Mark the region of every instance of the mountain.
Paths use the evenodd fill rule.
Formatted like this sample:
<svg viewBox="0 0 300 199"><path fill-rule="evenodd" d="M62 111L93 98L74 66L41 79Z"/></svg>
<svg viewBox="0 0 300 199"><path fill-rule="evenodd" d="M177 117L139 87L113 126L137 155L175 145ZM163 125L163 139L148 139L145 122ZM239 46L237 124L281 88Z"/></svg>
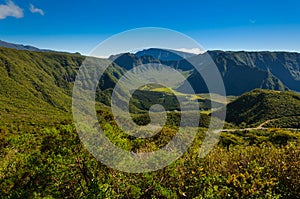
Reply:
<svg viewBox="0 0 300 199"><path fill-rule="evenodd" d="M135 54L129 53L122 53L124 54L114 55L110 56L109 59L110 60L114 62L116 64L122 67L123 69L130 70L135 67L139 65L151 63L161 63L161 61L152 57L153 56L143 56L139 57Z"/></svg>
<svg viewBox="0 0 300 199"><path fill-rule="evenodd" d="M212 58L215 62L221 72L223 77L227 77L231 74L231 70L238 67L246 67L250 69L256 69L256 71L261 71L265 73L265 77L267 75L269 79L262 84L261 88L266 88L271 87L271 89L282 90L282 83L286 87L292 90L300 91L300 53L290 52L247 52L243 51L237 52L211 51L209 53ZM239 77L236 74L235 77ZM252 76L255 80L255 76Z"/></svg>
<svg viewBox="0 0 300 199"><path fill-rule="evenodd" d="M144 110L151 109L154 102L167 104L166 125L156 134L146 139L130 135L123 127L130 126L122 120L122 126L116 124L115 120L119 114L112 114L107 107L95 102L95 107L99 121L95 121L89 117L84 118L86 122L93 122L93 128L97 128L99 122L107 141L120 150L127 151L133 161L139 161L142 168L160 166L164 161L161 156L150 161L153 154L161 149L166 152L166 161L174 154L175 158L185 151L185 145L192 141L191 145L181 157L163 170L149 173L132 174L112 169L99 161L89 152L102 152L98 157L120 161L119 168L124 168L124 157L109 151L101 135L90 132L85 133L76 127L89 125L72 122L71 106L73 85L80 66L84 63L93 71L84 75L82 86L88 86L99 73L99 68L111 62L105 59L89 58L76 54L53 52L37 52L0 47L0 177L0 198L176 198L224 198L228 197L243 198L280 198L299 198L299 132L286 129L276 129L240 131L231 128L226 132L221 132L219 144L214 146L219 137L207 130L210 121L217 123L214 117L211 121L208 113L201 113L199 126L206 128L193 129L190 124L196 124L193 119L200 115L198 111L183 113L170 110L180 110L174 95L208 105L212 103L201 95L189 95L156 85L149 84L135 91L132 104L136 103L136 107ZM280 123L284 123L293 117L299 126L300 95L292 92L283 92L257 89L243 95L228 105L228 115L227 120L239 125L244 123L254 125L269 121L277 124L279 119L284 118ZM120 65L112 64L107 68L99 82L96 98L109 102L109 96L118 79L127 72L120 59ZM135 63L151 61L168 64L188 76L195 74L188 62L157 60L150 56L143 56L138 58L134 55L128 54L121 58L128 58L127 67L132 68ZM130 115L137 124L146 125L154 119L163 119L147 112ZM199 148L202 144L205 153L214 147L206 157L199 159ZM156 125L142 127L140 132L156 129ZM234 73L226 69L224 74L246 75L249 73ZM152 75L161 72L167 81L168 75L152 68ZM247 66L242 67L233 65L232 68L252 68ZM250 77L255 78L256 70ZM118 182L122 182L122 186L116 186ZM196 130L195 137L190 135ZM187 119L182 122L182 115ZM104 155L102 148L107 149ZM134 165L131 171L136 172ZM144 100L140 103L136 98ZM131 80L138 79L135 75ZM220 60L232 59L228 57ZM228 123L228 127L235 127Z"/></svg>
<svg viewBox="0 0 300 199"><path fill-rule="evenodd" d="M0 47L11 48L11 49L24 50L32 51L41 52L51 52L51 50L41 49L37 48L33 46L27 45L16 44L10 43L0 40Z"/></svg>
<svg viewBox="0 0 300 199"><path fill-rule="evenodd" d="M225 51L209 51L203 54L195 55L195 54L171 50L154 48L150 48L138 52L134 54L130 53L125 53L120 55L112 56L109 59L113 61L124 70L129 70L138 65L152 63L160 63L174 68L182 72L187 77L187 81L185 83L189 82L197 93L204 93L208 92L206 85L201 76L194 68L194 67L191 63L200 67L204 70L210 70L209 66L203 67L203 59L208 53L215 63L219 70L223 79L227 94L228 95L239 95L257 88L277 90L292 90L300 92L300 53L280 52L247 52L241 51L237 52ZM49 50L42 50L34 47L8 43L6 42L0 41L0 46L22 50L47 52ZM185 86L183 82L183 86L177 88L173 88L181 92L185 92ZM110 84L110 87L113 88L114 84Z"/></svg>
<svg viewBox="0 0 300 199"><path fill-rule="evenodd" d="M208 51L207 53L191 56L186 59L174 60L173 54L163 49L148 49L148 50L137 52L136 54L128 53L113 57L114 62L123 68L129 70L138 65L150 63L160 63L174 68L182 72L186 75L187 79L186 83L189 82L197 93L204 93L208 92L206 85L201 76L194 68L191 62L205 72L205 70L210 70L209 64L205 64L208 54L216 65L220 72L228 95L239 95L257 88L277 90L289 90L300 91L300 53L280 52L246 52L242 51L238 52L224 51ZM176 88L179 92L184 92L184 86ZM164 55L162 60L157 59L160 55Z"/></svg>
<svg viewBox="0 0 300 199"><path fill-rule="evenodd" d="M72 90L73 85L77 72L83 61L86 57L76 54L53 52L37 52L12 49L0 47L0 73L1 77L0 81L1 85L0 94L0 116L8 120L12 117L31 117L30 113L37 113L45 117L57 117L66 113L70 113ZM283 91L292 88L299 91L299 53L275 52L236 52L210 51L209 53L219 69L223 78L227 93L231 95L239 95L257 88L263 88ZM141 64L154 63L160 63L175 68L180 71L187 77L197 93L205 92L205 84L198 73L197 74L188 60L193 58L193 62L201 64L201 57L206 55L202 54L191 57L187 60L159 60L147 55L138 57L137 54L125 53L116 58L111 66L107 68L99 82L99 87L97 91L96 100L107 105L110 105L110 96L119 78L123 76L127 71ZM229 104L228 121L253 123L261 121L259 117L248 115L244 116L233 111L236 108L230 109L233 104ZM137 90L136 96L145 99L150 99L156 96L160 99L161 94L156 92L166 92L159 88L148 91L141 91ZM180 94L184 97L194 99L202 103L202 107L208 108L210 102L198 99L198 96L191 96ZM148 105L133 100L136 110ZM109 63L109 60L101 59L95 59L93 64ZM263 117L268 119L278 115L273 113L269 115L264 114ZM265 94L266 98L277 98L272 94ZM282 102L275 104L272 101L272 109L275 105L279 107ZM238 108L239 110L243 110L243 114L248 113L246 109ZM262 103L260 100L254 101L256 105ZM262 110L268 110L268 107L258 107ZM290 98L286 103L291 103L294 98ZM176 91L180 90L180 86L177 88L170 88ZM203 67L202 70L209 70L209 67ZM281 92L289 96L289 92ZM171 105L169 109L175 109ZM236 113L238 117L234 117ZM173 97L169 99L172 101Z"/></svg>
<svg viewBox="0 0 300 199"><path fill-rule="evenodd" d="M300 54L291 52L249 52L241 51L237 52L227 51L208 51L208 53L217 66L222 76L226 90L228 95L239 95L257 88L277 90L292 90L300 92ZM195 54L166 49L150 48L138 52L134 54L130 53L126 53L108 58L113 61L118 65L125 70L129 70L138 65L150 63L159 63L170 66L178 70L183 71L196 93L204 93L208 92L206 85L201 76L194 68L192 64L201 64L203 57L207 56L204 54L195 55ZM8 43L0 40L0 46L21 50L35 51L40 52L49 52L50 50L39 49L35 47L23 45ZM183 93L185 86L184 86L175 89ZM208 66L202 70L209 70Z"/></svg>
<svg viewBox="0 0 300 199"><path fill-rule="evenodd" d="M236 99L227 105L226 121L239 125L243 123L250 125L256 124L260 124L264 122L274 120L278 120L282 118L291 117L295 117L300 116L300 95L296 93L288 91L276 91L270 90L256 89L246 93Z"/></svg>
<svg viewBox="0 0 300 199"><path fill-rule="evenodd" d="M138 57L149 56L150 56L154 58L155 59L164 61L179 60L186 59L190 57L194 56L197 54L190 53L174 50L168 49L150 48L151 49L146 49L138 52L134 54Z"/></svg>
<svg viewBox="0 0 300 199"><path fill-rule="evenodd" d="M77 71L83 61L84 57L74 54L50 52L41 52L25 51L0 47L0 86L0 114L1 122L6 121L6 122L19 120L20 121L24 121L41 120L49 122L50 121L57 121L64 117L71 112L71 106L72 84L76 76Z"/></svg>
<svg viewBox="0 0 300 199"><path fill-rule="evenodd" d="M209 51L208 53L216 65L223 79L223 80L227 95L235 95L237 96L254 89L259 88L277 90L288 90L290 84L286 85L281 81L288 79L293 79L294 77L286 73L286 75L282 75L279 77L273 74L273 72L278 70L276 65L272 65L274 63L267 59L262 59L258 66L254 61L252 64L252 59L248 56L248 52L235 52L213 51ZM206 85L201 76L196 70L193 70L187 80L193 87L196 93L204 93L208 92ZM208 59L206 54L200 54L187 60L189 61L201 69L203 73L209 73L210 69L210 64L205 64L201 63ZM294 82L293 88L298 88L300 91L300 85L296 86L297 85L296 80L290 80ZM258 57L262 56L262 52L255 53ZM284 68L288 62L282 64ZM298 71L300 70L297 67L293 70ZM178 88L179 91L182 91L182 88ZM280 54L276 54L274 55L280 56ZM263 66L267 66L264 69ZM295 58L295 59L297 63L297 59ZM181 62L186 62L185 60ZM290 53L283 53L286 54Z"/></svg>
<svg viewBox="0 0 300 199"><path fill-rule="evenodd" d="M37 52L25 50L19 50L0 47L0 86L0 122L21 121L39 121L39 123L50 121L60 121L64 118L71 118L71 110L73 86L78 70L86 59L85 63L91 65L90 69L93 70L90 75L96 75L99 67L112 63L105 59L93 58L89 58L76 54L57 52ZM114 87L118 80L127 71L116 64L111 64L104 72L99 82L98 88L96 92L96 101L101 102L110 106L110 96ZM88 86L95 77L89 76L85 82Z"/></svg>

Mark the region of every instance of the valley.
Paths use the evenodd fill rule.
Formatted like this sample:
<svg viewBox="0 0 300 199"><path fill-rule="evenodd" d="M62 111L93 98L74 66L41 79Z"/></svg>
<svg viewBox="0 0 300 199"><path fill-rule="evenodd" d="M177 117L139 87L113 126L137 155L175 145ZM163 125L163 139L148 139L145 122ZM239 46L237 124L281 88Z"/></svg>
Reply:
<svg viewBox="0 0 300 199"><path fill-rule="evenodd" d="M79 69L87 57L76 53L71 53L31 50L0 47L0 160L0 198L186 198L256 198L299 198L300 133L298 132L300 115L300 54L287 52L255 52L207 51L219 70L223 79L227 94L226 98L216 93L207 94L207 87L199 74L192 67L191 63L201 64L201 54L180 53L163 49L145 49L134 54L128 53L112 56L108 59L92 58L89 63L94 71L87 75L85 83L87 89L98 72L96 66L109 65L98 82L95 97L95 110L99 125L111 142L122 149L137 154L156 151L174 138L180 126L181 118L185 113L187 118L200 117L195 138L191 146L183 155L170 165L160 170L146 173L136 173L132 174L115 170L103 164L90 154L83 144L76 130L72 113L72 98L74 84ZM161 104L166 112L164 125L158 134L146 139L132 136L123 131L115 120L117 116L113 114L111 106L112 94L119 79L132 69L142 64L162 64L179 71L186 80L167 87L155 83L144 85L133 91L129 104L129 111L131 118L120 118L125 121L131 119L138 125L145 126L151 122L149 111L154 104ZM226 104L226 116L223 129L218 129L220 138L212 151L204 158L199 158L199 150L205 139L211 121L219 123ZM183 90L186 81L190 82L196 93L192 94ZM197 111L183 112L179 100L187 107L197 107ZM126 102L126 95L119 94L117 98L121 104ZM155 75L155 70L150 68L147 72ZM154 114L161 115L162 110L157 110ZM183 131L190 132L188 124ZM168 80L174 77L165 75ZM202 70L210 70L203 66ZM126 91L121 89L120 94Z"/></svg>

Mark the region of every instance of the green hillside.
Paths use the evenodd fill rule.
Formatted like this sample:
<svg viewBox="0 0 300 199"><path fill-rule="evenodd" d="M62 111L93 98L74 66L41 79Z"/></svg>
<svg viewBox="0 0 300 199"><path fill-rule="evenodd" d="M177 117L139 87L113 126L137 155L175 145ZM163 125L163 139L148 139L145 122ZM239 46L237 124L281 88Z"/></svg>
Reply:
<svg viewBox="0 0 300 199"><path fill-rule="evenodd" d="M38 52L26 51L4 48L0 48L0 73L1 77L0 82L1 86L0 93L0 110L1 122L14 121L23 122L35 121L47 123L71 118L72 89L76 76L77 72L85 57L79 54L75 54L54 52ZM113 88L118 79L125 71L119 67L114 65L108 68L100 80L96 100L100 102L109 103L109 88ZM88 61L96 66L109 62L107 60L92 58ZM104 89L106 92L99 92ZM96 67L93 69L96 71Z"/></svg>
<svg viewBox="0 0 300 199"><path fill-rule="evenodd" d="M0 94L0 110L1 122L16 121L43 121L46 123L49 121L60 121L71 116L71 103L72 85L75 79L77 71L85 57L78 54L74 54L53 52L34 52L17 50L4 48L0 48L0 71L1 77L0 81L1 85ZM236 124L246 123L247 124L254 124L263 122L267 120L283 118L280 121L287 123L289 116L297 118L299 112L299 95L291 92L280 92L261 90L258 89L243 95L239 98L228 105L227 121ZM131 102L131 107L134 112L138 112L144 109L148 110L152 103L165 103L167 110L179 110L175 97L170 90L159 88L137 90ZM114 63L113 67L109 67L99 82L99 89L97 93L96 100L109 106L111 92L117 81L117 80L127 71ZM207 98L200 95L191 96L177 92L173 90L178 97L186 98L199 103L201 109L205 110L209 109L211 103ZM91 61L104 62L106 60L95 59ZM294 121L293 126L297 125ZM271 124L276 121L270 121Z"/></svg>
<svg viewBox="0 0 300 199"><path fill-rule="evenodd" d="M296 116L300 116L300 95L292 92L286 91L276 91L268 90L256 89L252 91L244 94L232 102L228 104L227 108L227 112L226 121L231 122L238 125L244 123L249 125L258 124L265 122L269 120L275 120L283 118L291 118Z"/></svg>
<svg viewBox="0 0 300 199"><path fill-rule="evenodd" d="M202 113L200 117L199 128L191 147L177 160L161 170L145 173L135 174L118 171L108 167L93 157L82 143L71 119L71 106L72 86L78 69L82 63L84 57L78 54L49 52L41 53L0 48L0 194L0 198L114 198L299 198L299 135L296 131L260 129L244 133L235 130L221 135L219 144L204 158L199 158L199 149L203 143L210 119L209 114ZM132 112L145 111L141 113L131 115L138 124L144 125L150 122L149 115L144 112L154 103L164 103L168 109L166 124L158 134L148 139L136 138L122 131L116 123L109 107L99 103L95 104L100 124L109 140L117 146L134 154L154 151L166 145L177 133L181 118L180 112L170 110L179 110L172 89L148 85L136 91L131 101ZM233 122L239 124L245 121L249 124L284 115L282 121L299 111L299 95L291 92L282 92L255 90L240 97L228 105L229 115ZM109 105L111 92L119 77L127 71L114 64L114 67L109 67L99 82L96 100ZM208 94L189 95L174 91L178 96L202 105L203 109L208 108L210 103ZM88 64L107 63L105 59L90 59ZM92 72L87 80L91 79L96 73L96 66ZM226 123L227 127L237 128ZM87 86L92 82L86 81ZM225 103L220 101L212 103ZM188 125L186 129L190 133Z"/></svg>
<svg viewBox="0 0 300 199"><path fill-rule="evenodd" d="M78 54L73 54L53 52L34 52L3 48L0 48L0 73L1 77L0 82L1 86L0 93L0 123L3 127L14 122L17 127L21 122L25 126L29 124L38 124L39 126L48 125L51 123L60 122L67 119L71 119L72 88L77 72L85 57ZM164 105L167 110L180 110L177 100L175 95L166 90L151 90L147 91L142 89L135 92L131 101L131 112L135 113L147 111L152 104L160 103ZM99 88L97 91L96 100L110 106L110 98L112 91L117 81L126 71L114 63L112 66L108 67L106 71L99 82ZM200 109L206 110L210 108L210 99L174 93L185 99L186 103L200 103ZM96 66L107 60L95 59L88 59L88 63ZM122 101L122 95L120 100Z"/></svg>
<svg viewBox="0 0 300 199"><path fill-rule="evenodd" d="M288 88L296 91L300 91L299 83L300 77L300 53L292 52L269 52L265 51L261 52L250 52L240 51L236 52L228 51L227 52L221 51L209 51L209 53L217 65L220 71L225 74L230 74L230 71L236 67L244 66L249 68L256 69L269 75L268 80L264 81L266 83L261 85L261 88L281 90L283 88L282 84L283 85ZM256 80L256 76L250 76L255 80ZM271 80L271 75L273 80ZM226 77L226 75L223 76Z"/></svg>
<svg viewBox="0 0 300 199"><path fill-rule="evenodd" d="M0 107L1 121L20 120L28 121L33 120L44 120L51 121L60 120L67 115L65 114L70 112L72 86L71 82L75 79L76 71L82 63L83 57L77 54L38 52L23 51L11 49L0 48L0 82L1 86L0 93Z"/></svg>

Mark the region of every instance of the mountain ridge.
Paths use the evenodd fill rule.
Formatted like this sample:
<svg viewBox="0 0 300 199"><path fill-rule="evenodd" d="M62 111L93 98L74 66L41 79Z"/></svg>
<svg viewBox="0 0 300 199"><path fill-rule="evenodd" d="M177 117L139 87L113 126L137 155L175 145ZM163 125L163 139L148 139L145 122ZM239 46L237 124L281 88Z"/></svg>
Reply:
<svg viewBox="0 0 300 199"><path fill-rule="evenodd" d="M17 44L8 42L1 40L0 41L0 47L3 47L12 49L21 50L25 50L39 52L58 52L53 50L47 49L41 49L34 46L29 45Z"/></svg>
<svg viewBox="0 0 300 199"><path fill-rule="evenodd" d="M156 59L163 61L172 61L186 59L193 56L197 55L197 54L181 51L169 49L151 48L147 49L145 49L137 52L134 54L138 57L148 56L152 56L155 60Z"/></svg>
<svg viewBox="0 0 300 199"><path fill-rule="evenodd" d="M300 76L300 53L261 53L257 52L253 53L241 52L236 53L232 52L216 51L212 52L208 52L212 59L210 62L214 61L221 74L228 95L240 95L245 92L250 91L256 88L272 89L277 90L289 90L300 91L300 80L298 80ZM177 60L159 60L147 55L139 57L131 53L124 53L118 57L114 57L113 60L116 64L130 71L132 68L142 64L154 63L166 65L183 72L191 74L187 78L187 82L191 83L196 93L204 93L208 92L206 85L201 76L194 68L194 66L190 63L201 64L203 61L203 57L207 56L207 54L202 54L196 55L187 59ZM203 66L195 66L205 70L210 70L208 66L204 69ZM178 91L183 92L180 87Z"/></svg>
<svg viewBox="0 0 300 199"><path fill-rule="evenodd" d="M280 90L289 90L300 91L300 53L294 52L272 52L264 51L258 52L236 51L224 51L218 50L216 51L207 51L219 70L224 81L224 84L228 95L240 95L248 91L258 88ZM198 72L194 68L189 61L192 60L192 63L201 64L201 56L206 56L203 54L195 55L186 59L176 60L167 59L163 60L156 59L155 56L151 56L151 52L155 51L156 55L159 54L160 50L165 53L166 49L159 49L153 48L146 50L137 52L136 54L130 53L124 53L120 55L110 57L110 60L113 60L115 64L126 70L131 70L132 68L142 64L154 63L166 65L182 72L191 83L196 93L203 93L208 92L206 85ZM109 88L113 88L114 84L110 84ZM53 53L48 51L40 53ZM27 49L24 49L30 52L34 52ZM207 66L205 70L210 70ZM80 54L74 53L75 56ZM61 52L53 52L58 54ZM187 53L188 55L192 55L191 53ZM176 88L181 92L180 88ZM108 87L103 85L106 89ZM115 82L116 80L110 81ZM112 76L108 78L111 79Z"/></svg>

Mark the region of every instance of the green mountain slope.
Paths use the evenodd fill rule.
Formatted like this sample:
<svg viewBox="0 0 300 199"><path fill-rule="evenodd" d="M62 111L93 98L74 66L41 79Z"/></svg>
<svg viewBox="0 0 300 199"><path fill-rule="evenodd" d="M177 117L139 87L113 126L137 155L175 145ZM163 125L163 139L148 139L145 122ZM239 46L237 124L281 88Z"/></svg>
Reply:
<svg viewBox="0 0 300 199"><path fill-rule="evenodd" d="M244 123L251 125L252 124L260 124L266 121L271 120L290 117L300 116L300 95L292 92L286 91L274 91L268 90L256 89L244 94L232 102L227 105L227 112L226 121L239 125L239 124Z"/></svg>
<svg viewBox="0 0 300 199"><path fill-rule="evenodd" d="M163 64L184 72L187 77L187 81L189 81L193 87L196 93L203 93L208 92L206 85L201 76L194 68L193 64L203 70L210 70L210 66L206 64L207 62L207 53L209 54L219 70L223 79L226 90L228 95L239 95L257 88L276 90L290 90L300 91L300 53L280 52L251 52L209 51L206 53L189 57L186 59L178 59L179 55L175 58L171 51L169 53L162 49L156 49L152 53L153 49L143 51L137 52L136 54L126 53L110 57L116 64L127 70L129 70L138 65L152 63L158 63ZM184 92L184 85L176 89L181 92ZM158 59L162 53L163 57L161 61Z"/></svg>
<svg viewBox="0 0 300 199"><path fill-rule="evenodd" d="M218 65L224 67L224 72L230 69L230 66L237 66L242 65L247 66L253 68L257 68L261 70L266 71L272 74L276 77L287 87L291 89L296 91L300 91L300 54L293 52L247 52L243 51L237 52L210 51L209 53L216 63Z"/></svg>
<svg viewBox="0 0 300 199"><path fill-rule="evenodd" d="M83 57L77 54L57 53L45 53L15 50L14 49L0 48L0 83L1 87L0 92L0 107L1 121L5 121L18 118L25 120L34 120L40 118L51 118L55 120L63 116L70 111L72 87L72 82L76 75L76 71L82 63Z"/></svg>
<svg viewBox="0 0 300 199"><path fill-rule="evenodd" d="M0 111L1 121L9 121L13 119L29 120L41 118L48 120L59 120L66 115L71 115L71 104L72 86L75 79L77 71L81 65L85 57L78 54L74 54L53 52L38 52L26 51L4 48L0 48L0 73L1 77L0 81L1 85L0 94ZM263 68L263 61L260 65L257 57L262 56L262 60L267 61L264 57L264 53L256 53L252 61L250 58L253 53L238 52L234 53L219 52L213 51L212 57L216 62L221 72L224 79L225 85L229 92L243 93L254 87L270 88L283 91L286 87L279 78L273 75L270 63L275 63L275 61L269 63L269 70L266 72ZM298 100L297 95L289 92L283 92L279 93L268 91L256 90L243 96L234 102L228 105L228 113L227 120L236 124L244 122L248 124L252 124L260 122L264 120L286 116L295 116L299 112L298 107ZM110 104L110 95L118 79L129 69L140 63L159 62L175 67L184 71L193 85L199 89L195 91L201 91L201 79L196 78L197 74L185 72L185 69L190 69L186 61L184 65L177 61L160 61L150 57L139 57L137 60L135 55L129 54L124 54L121 58L116 60L121 66L115 64L107 69L99 83L99 89L97 92L96 100L108 105ZM286 68L294 68L290 72L297 82L297 53L270 53L271 57L276 55L276 61L284 54L285 60L293 60L290 65L286 64ZM160 98L161 94L154 92L138 91L134 97L143 99ZM133 110L139 110L148 105L146 100L140 104L137 99L133 99ZM177 109L174 101L171 96L169 106L170 110ZM207 108L210 103L199 99L198 102ZM96 59L92 61L107 62L107 60ZM123 60L126 67L122 66ZM242 99L246 102L240 101Z"/></svg>
<svg viewBox="0 0 300 199"><path fill-rule="evenodd" d="M279 53L267 52L235 52L213 51L208 51L209 54L219 70L223 80L227 95L239 95L257 88L276 90L286 90L290 89L300 91L299 79L297 75L300 71L299 67L300 61L300 54L296 53L278 52ZM196 92L199 93L207 92L207 88L205 83L198 72L194 70L188 78L187 81L191 82ZM203 72L211 70L209 66L203 66L201 61L208 55L200 55L202 54L189 58L190 61L200 68L202 67ZM280 60L280 57L288 57L288 58ZM178 91L182 91L180 87ZM273 56L273 59L269 58Z"/></svg>

